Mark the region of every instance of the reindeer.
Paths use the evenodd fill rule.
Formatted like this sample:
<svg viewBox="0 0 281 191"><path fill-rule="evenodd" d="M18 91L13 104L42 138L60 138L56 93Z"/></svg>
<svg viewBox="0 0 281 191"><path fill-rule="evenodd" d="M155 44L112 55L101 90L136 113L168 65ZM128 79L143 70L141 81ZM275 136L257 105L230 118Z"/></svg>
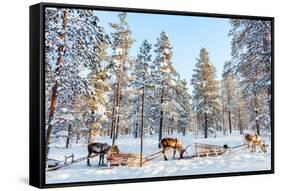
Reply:
<svg viewBox="0 0 281 191"><path fill-rule="evenodd" d="M117 146L116 145L112 146L106 143L102 143L96 142L94 143L92 143L88 144L88 148L87 163L88 166L91 166L90 162L90 158L92 155L93 154L98 154L99 156L99 165L104 165L104 155L106 155L108 153L119 153L119 150Z"/></svg>
<svg viewBox="0 0 281 191"><path fill-rule="evenodd" d="M185 149L183 149L183 145L179 139L175 138L163 138L160 142L160 144L163 150L162 153L164 157L165 162L167 160L168 160L165 154L165 150L168 148L173 148L174 150L173 155L173 159L175 159L175 157L176 151L177 149L180 154L180 158L182 159L183 158L183 154L185 151Z"/></svg>
<svg viewBox="0 0 281 191"><path fill-rule="evenodd" d="M256 146L259 146L262 152L263 151L265 153L267 152L265 143L263 142L262 137L255 133L256 134L252 134L246 133L243 137L245 144L247 144L250 151L252 152L256 152Z"/></svg>

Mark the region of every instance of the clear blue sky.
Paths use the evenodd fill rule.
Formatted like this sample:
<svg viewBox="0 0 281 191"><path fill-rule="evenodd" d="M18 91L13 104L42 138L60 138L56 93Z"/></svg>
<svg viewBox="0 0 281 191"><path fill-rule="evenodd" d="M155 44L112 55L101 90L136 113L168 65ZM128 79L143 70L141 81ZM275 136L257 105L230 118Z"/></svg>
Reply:
<svg viewBox="0 0 281 191"><path fill-rule="evenodd" d="M133 38L136 40L130 52L131 57L138 54L139 48L144 39L146 39L154 45L156 42L156 38L159 37L161 31L165 31L168 35L172 46L173 46L173 59L172 57L173 65L180 74L182 79L186 79L189 85L188 88L191 89L190 85L190 81L200 49L203 47L209 51L210 61L214 64L217 69L217 78L221 80L221 76L224 62L230 58L230 43L231 39L227 36L230 29L229 20L220 18L196 17L187 16L167 15L136 13L127 13L127 21L132 31ZM111 32L111 29L108 24L110 22L118 22L118 14L121 12L96 11L96 15L100 18L101 24L107 32Z"/></svg>

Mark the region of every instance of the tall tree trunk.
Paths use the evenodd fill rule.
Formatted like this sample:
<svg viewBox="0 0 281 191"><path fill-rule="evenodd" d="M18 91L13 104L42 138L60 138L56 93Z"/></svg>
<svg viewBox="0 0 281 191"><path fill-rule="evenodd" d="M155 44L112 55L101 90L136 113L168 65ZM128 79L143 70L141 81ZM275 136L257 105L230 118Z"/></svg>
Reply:
<svg viewBox="0 0 281 191"><path fill-rule="evenodd" d="M207 132L208 128L208 123L207 125L208 121L207 113L205 111L205 122L204 135L205 133L204 137L207 138L208 137L207 133L208 135L208 130Z"/></svg>
<svg viewBox="0 0 281 191"><path fill-rule="evenodd" d="M141 141L140 146L141 147L140 150L140 167L142 167L142 163L143 159L142 161L143 151L143 138L144 122L144 86L142 89L142 102L141 117L141 132L140 134L141 138L140 136Z"/></svg>
<svg viewBox="0 0 281 191"><path fill-rule="evenodd" d="M230 135L232 132L232 128L231 117L231 113L232 112L228 111L228 119L229 125L229 129Z"/></svg>
<svg viewBox="0 0 281 191"><path fill-rule="evenodd" d="M136 121L135 126L134 137L137 138L138 138L139 134L139 127L138 118L139 110L139 106L137 103L137 108L135 117Z"/></svg>
<svg viewBox="0 0 281 191"><path fill-rule="evenodd" d="M243 134L242 122L241 121L241 112L239 107L238 112L238 120L239 126L240 134Z"/></svg>
<svg viewBox="0 0 281 191"><path fill-rule="evenodd" d="M226 133L225 126L225 112L224 105L224 101L222 101L222 121L223 125L222 129L223 131L223 135L227 134Z"/></svg>
<svg viewBox="0 0 281 191"><path fill-rule="evenodd" d="M111 123L109 122L110 123L106 123L108 124L107 135L109 138L111 134ZM111 115L111 117L112 117L112 116Z"/></svg>
<svg viewBox="0 0 281 191"><path fill-rule="evenodd" d="M201 128L200 127L200 121L198 112L197 110L196 117L196 124L197 126L196 131L198 132L195 132L199 134Z"/></svg>
<svg viewBox="0 0 281 191"><path fill-rule="evenodd" d="M161 148L160 142L162 138L163 124L163 114L162 105L164 101L164 94L163 81L162 84L161 95L160 106L161 104L160 117L159 132L159 142L158 147Z"/></svg>
<svg viewBox="0 0 281 191"><path fill-rule="evenodd" d="M271 86L267 89L268 99L268 103L269 109L268 107L269 111L269 116L270 118L269 123L269 127L271 127L272 121L272 108L271 93Z"/></svg>
<svg viewBox="0 0 281 191"><path fill-rule="evenodd" d="M119 104L119 100L120 94L119 96L120 90L119 91L120 87L120 79L119 75L121 74L118 74L118 78L116 90L116 99L115 104L116 102L115 108L114 123L115 123L113 127L112 143L112 145L115 145L116 135L116 129L118 121L119 112L120 108L118 108Z"/></svg>
<svg viewBox="0 0 281 191"><path fill-rule="evenodd" d="M256 122L256 126L257 134L260 135L260 127L257 119L255 120ZM256 115L258 115L258 112L256 110Z"/></svg>
<svg viewBox="0 0 281 191"><path fill-rule="evenodd" d="M93 141L92 133L92 129L90 127L88 130L88 144L92 143ZM86 127L89 127L89 123L85 124L88 126Z"/></svg>
<svg viewBox="0 0 281 191"><path fill-rule="evenodd" d="M186 133L186 128L185 123L182 128L182 133L184 137ZM179 121L179 128L181 128L181 125Z"/></svg>
<svg viewBox="0 0 281 191"><path fill-rule="evenodd" d="M80 139L80 131L77 131L76 142L76 144L78 144Z"/></svg>
<svg viewBox="0 0 281 191"><path fill-rule="evenodd" d="M117 122L115 126L116 126L115 132L115 136L117 140L120 130L120 117L119 112L120 114L120 110L121 106L120 108L122 98L120 92L120 83L119 83L118 87L118 91L117 102L118 100L117 104L118 112L117 118Z"/></svg>
<svg viewBox="0 0 281 191"><path fill-rule="evenodd" d="M230 107L231 109L230 102L230 86L229 82L230 84L229 80L230 80L228 77L228 75L226 79L227 81L227 88L226 86L227 90L227 106L228 112L227 110L228 114L228 118L229 130L230 135L232 133L232 129L231 116L231 111Z"/></svg>
<svg viewBox="0 0 281 191"><path fill-rule="evenodd" d="M238 109L238 123L239 131L241 135L243 134L243 130L241 116L241 107L240 103L241 101L241 97L237 95L239 95L239 88L236 89L236 94L238 97L238 103L237 101Z"/></svg>
<svg viewBox="0 0 281 191"><path fill-rule="evenodd" d="M170 135L170 128L168 127L167 129L168 133L167 131L168 135Z"/></svg>
<svg viewBox="0 0 281 191"><path fill-rule="evenodd" d="M260 128L258 120L258 117L259 113L257 107L255 108L255 112L256 116L255 114L256 118L255 116L256 128L257 134L260 135ZM255 99L256 100L256 96ZM255 101L255 102L256 102L257 101ZM257 106L257 103L256 104Z"/></svg>
<svg viewBox="0 0 281 191"><path fill-rule="evenodd" d="M120 130L119 129L120 117L118 114L117 119L116 130L115 135L115 139L118 139L119 132ZM118 108L120 108L119 106Z"/></svg>
<svg viewBox="0 0 281 191"><path fill-rule="evenodd" d="M73 125L69 124L68 129L68 133L66 141L66 148L70 147L69 146L70 140L72 133L72 126Z"/></svg>
<svg viewBox="0 0 281 191"><path fill-rule="evenodd" d="M49 151L50 137L52 132L53 126L51 122L53 119L54 115L57 105L58 91L59 81L57 80L55 80L54 87L53 85L51 99L50 110L48 119L48 123L46 132L45 143L45 157L47 160ZM60 75L61 67L63 58L64 46L65 45L60 45L58 48L58 58L57 58L55 74L58 76ZM67 20L67 12L65 9L64 13L63 22L63 28L67 27L66 26ZM65 38L65 34L63 33L64 34L60 34L59 37L62 40L66 39Z"/></svg>
<svg viewBox="0 0 281 191"><path fill-rule="evenodd" d="M186 130L189 129L193 131L193 128L190 127L192 127L191 122L192 124L191 119L191 114L190 116L190 120L189 118L187 115L186 121L187 121L186 125L183 125L183 136L187 135L186 134ZM190 121L188 123L188 118Z"/></svg>
<svg viewBox="0 0 281 191"><path fill-rule="evenodd" d="M138 131L139 131L138 127L138 123L136 123L135 136L135 138L138 138Z"/></svg>
<svg viewBox="0 0 281 191"><path fill-rule="evenodd" d="M254 105L255 109L254 107L255 112L255 116L256 128L257 134L260 135L260 128L258 120L259 113L258 108L258 102L257 97L256 90L253 91L254 98L254 102L255 106ZM253 82L254 87L255 89L255 82Z"/></svg>
<svg viewBox="0 0 281 191"><path fill-rule="evenodd" d="M116 113L116 102L117 100L115 99L113 108L115 109L113 109L114 113L113 111L112 122L111 133L112 143L112 147L115 143L115 137L116 139L115 134L116 120L117 120ZM116 96L117 92L116 89L115 91L116 91L115 94Z"/></svg>
<svg viewBox="0 0 281 191"><path fill-rule="evenodd" d="M110 131L110 137L112 140L113 136L114 128L115 122L114 124L115 120L115 112L116 102L115 104L116 100L116 92L114 92L113 104L112 113L112 119Z"/></svg>

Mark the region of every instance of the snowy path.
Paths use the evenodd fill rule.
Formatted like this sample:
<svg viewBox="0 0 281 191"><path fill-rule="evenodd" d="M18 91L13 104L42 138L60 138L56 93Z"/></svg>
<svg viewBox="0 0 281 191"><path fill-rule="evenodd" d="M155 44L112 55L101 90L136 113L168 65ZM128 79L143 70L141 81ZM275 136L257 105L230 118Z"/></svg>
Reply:
<svg viewBox="0 0 281 191"><path fill-rule="evenodd" d="M86 160L66 167L56 171L46 172L46 183L72 182L121 179L135 178L154 177L183 175L206 174L216 173L249 171L268 170L271 168L271 156L270 152L266 153L251 153L247 150L245 150L231 155L226 155L215 157L207 157L187 159L177 160L172 160L172 156L171 151L168 155L169 161L163 161L162 156L146 164L143 168L137 167L128 167L124 166L120 167L114 167L110 169L105 169L97 168L97 158L91 160L92 167L86 166ZM222 145L235 146L243 143L240 135L205 139L194 139L192 136L180 137L186 146L187 145L196 142ZM74 153L74 157L84 157L87 153L86 146L81 145L76 147L67 149L55 148L51 148L51 157L62 160L65 155ZM122 152L139 152L139 139L125 137L117 140L117 144ZM144 141L144 157L159 150L157 147L157 136L153 137L146 137ZM189 155L193 154L194 147L192 145L188 151ZM106 142L111 143L109 139L104 139L100 142Z"/></svg>

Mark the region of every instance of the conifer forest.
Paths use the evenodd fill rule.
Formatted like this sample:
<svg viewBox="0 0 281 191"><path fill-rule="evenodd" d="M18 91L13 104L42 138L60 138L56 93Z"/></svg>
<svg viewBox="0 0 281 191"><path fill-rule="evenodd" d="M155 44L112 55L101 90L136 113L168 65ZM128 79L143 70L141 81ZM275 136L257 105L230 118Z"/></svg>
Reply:
<svg viewBox="0 0 281 191"><path fill-rule="evenodd" d="M271 168L271 95L272 63L271 21L259 20L212 18L170 15L164 16L153 14L99 11L83 9L63 8L45 8L45 41L44 45L45 63L45 135L46 183L53 183L106 180L169 176L267 170ZM224 42L228 47L220 45ZM186 23L179 22L186 19Z"/></svg>

